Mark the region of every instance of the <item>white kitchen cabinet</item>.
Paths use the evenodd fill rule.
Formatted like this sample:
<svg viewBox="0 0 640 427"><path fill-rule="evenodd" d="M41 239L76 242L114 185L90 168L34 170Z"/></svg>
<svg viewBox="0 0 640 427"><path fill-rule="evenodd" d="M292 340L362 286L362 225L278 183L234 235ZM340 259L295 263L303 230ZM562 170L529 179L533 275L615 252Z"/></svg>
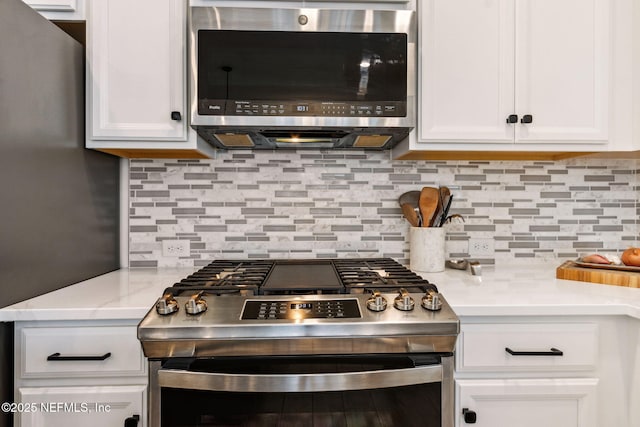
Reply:
<svg viewBox="0 0 640 427"><path fill-rule="evenodd" d="M19 413L18 425L23 427L32 426L80 426L103 427L124 426L127 419L131 419L130 424L142 426L144 422L144 404L146 397L146 386L132 386L73 387L28 387L19 389L19 398L21 402L29 402L28 409ZM137 424L133 420L138 417Z"/></svg>
<svg viewBox="0 0 640 427"><path fill-rule="evenodd" d="M577 152L629 150L633 148L629 137L631 119L627 115L631 105L627 94L631 86L627 76L632 67L627 59L631 50L629 17L625 16L629 0L540 0L426 0L418 5L420 33L419 48L419 112L417 132L394 150L393 157L411 159L411 152Z"/></svg>
<svg viewBox="0 0 640 427"><path fill-rule="evenodd" d="M114 320L110 321L56 322L15 322L15 401L17 406L16 425L23 427L58 425L122 426L128 418L131 425L146 426L147 364L137 337L137 321Z"/></svg>
<svg viewBox="0 0 640 427"><path fill-rule="evenodd" d="M86 17L85 14L86 4L86 0L22 0L27 4L37 11L46 18L51 20L72 21L84 21Z"/></svg>
<svg viewBox="0 0 640 427"><path fill-rule="evenodd" d="M599 391L600 336L599 325L596 321L570 321L566 319L512 318L503 321L491 320L462 321L456 356L456 426L460 427L474 423L479 426L504 427L521 426L570 427L598 427Z"/></svg>
<svg viewBox="0 0 640 427"><path fill-rule="evenodd" d="M462 409L456 415L456 426L461 427L472 424L478 427L597 427L596 409L597 405L597 379L496 379L492 380L458 380L456 386L457 401ZM476 420L472 422L474 415Z"/></svg>
<svg viewBox="0 0 640 427"><path fill-rule="evenodd" d="M198 138L188 125L186 86L186 76L187 2L180 0L139 0L133 3L126 0L103 0L89 2L87 16L87 147L126 157L211 157L214 153L213 148Z"/></svg>

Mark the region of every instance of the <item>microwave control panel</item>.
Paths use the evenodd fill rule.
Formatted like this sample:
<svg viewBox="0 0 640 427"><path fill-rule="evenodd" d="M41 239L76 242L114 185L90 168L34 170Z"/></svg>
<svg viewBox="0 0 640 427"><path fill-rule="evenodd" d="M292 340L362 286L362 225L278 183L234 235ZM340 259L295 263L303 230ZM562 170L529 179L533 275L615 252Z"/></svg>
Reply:
<svg viewBox="0 0 640 427"><path fill-rule="evenodd" d="M200 100L199 105L199 115L251 116L305 116L328 117L406 117L406 103L394 101L384 102L342 102L270 101L250 100L246 101L220 100Z"/></svg>

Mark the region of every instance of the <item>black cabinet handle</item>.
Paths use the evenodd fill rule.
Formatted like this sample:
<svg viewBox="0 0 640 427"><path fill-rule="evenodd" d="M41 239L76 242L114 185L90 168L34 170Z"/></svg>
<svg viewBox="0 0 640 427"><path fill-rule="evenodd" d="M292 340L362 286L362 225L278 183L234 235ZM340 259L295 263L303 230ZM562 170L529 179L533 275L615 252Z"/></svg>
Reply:
<svg viewBox="0 0 640 427"><path fill-rule="evenodd" d="M101 355L95 356L63 356L59 353L53 353L47 357L47 361L102 361L112 356L110 352Z"/></svg>
<svg viewBox="0 0 640 427"><path fill-rule="evenodd" d="M137 427L139 423L140 417L139 415L133 415L133 416L126 419L125 419L124 423L124 427Z"/></svg>
<svg viewBox="0 0 640 427"><path fill-rule="evenodd" d="M527 115L523 115L523 116L520 122L524 124L528 124L532 123L533 119L532 115L528 114Z"/></svg>
<svg viewBox="0 0 640 427"><path fill-rule="evenodd" d="M477 419L477 416L475 411L470 410L467 408L463 408L462 411L463 416L465 423L471 424L476 423Z"/></svg>
<svg viewBox="0 0 640 427"><path fill-rule="evenodd" d="M177 121L181 121L182 119L181 113L178 111L172 111L171 114L171 119Z"/></svg>
<svg viewBox="0 0 640 427"><path fill-rule="evenodd" d="M514 114L510 114L506 120L506 123L511 124L517 123L518 119L518 115Z"/></svg>
<svg viewBox="0 0 640 427"><path fill-rule="evenodd" d="M556 348L552 348L548 351L515 351L507 347L506 346L505 351L511 355L516 356L563 356L563 352Z"/></svg>

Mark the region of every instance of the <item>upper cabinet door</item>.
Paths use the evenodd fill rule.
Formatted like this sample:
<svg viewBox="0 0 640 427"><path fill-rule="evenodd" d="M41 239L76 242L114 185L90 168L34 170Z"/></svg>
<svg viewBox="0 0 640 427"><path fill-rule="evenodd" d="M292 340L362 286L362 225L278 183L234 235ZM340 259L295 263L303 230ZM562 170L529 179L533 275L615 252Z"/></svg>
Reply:
<svg viewBox="0 0 640 427"><path fill-rule="evenodd" d="M609 107L609 46L611 42L609 27L609 0L516 0L516 112L520 119L526 115L532 116L516 126L516 141L606 141L608 137Z"/></svg>
<svg viewBox="0 0 640 427"><path fill-rule="evenodd" d="M186 65L186 3L182 0L102 0L89 2L87 24L87 46L88 138L95 140L186 140L187 132L185 73Z"/></svg>
<svg viewBox="0 0 640 427"><path fill-rule="evenodd" d="M420 110L419 139L427 141L443 140L513 142L515 126L506 124L507 117L514 113L514 0L426 0L419 3L420 23Z"/></svg>

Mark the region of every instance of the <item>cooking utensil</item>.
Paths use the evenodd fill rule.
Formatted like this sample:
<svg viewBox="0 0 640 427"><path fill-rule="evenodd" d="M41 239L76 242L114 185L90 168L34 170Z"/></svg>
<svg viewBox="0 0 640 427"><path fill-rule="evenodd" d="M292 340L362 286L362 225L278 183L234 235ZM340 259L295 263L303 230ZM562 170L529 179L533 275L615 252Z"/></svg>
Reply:
<svg viewBox="0 0 640 427"><path fill-rule="evenodd" d="M420 210L422 217L423 222L422 226L424 227L432 225L432 220L436 212L438 206L439 200L439 191L437 188L429 187L423 187L420 194L419 203Z"/></svg>
<svg viewBox="0 0 640 427"><path fill-rule="evenodd" d="M436 213L432 219L432 222L430 226L437 227L441 226L442 218L443 217L445 208L449 200L451 194L449 188L445 186L439 188L439 201Z"/></svg>
<svg viewBox="0 0 640 427"><path fill-rule="evenodd" d="M419 222L418 215L410 203L403 203L401 206L402 211L405 217L408 221L413 227L417 227L419 226Z"/></svg>
<svg viewBox="0 0 640 427"><path fill-rule="evenodd" d="M452 203L453 195L449 193L448 199L445 203L445 206L442 213L439 225L441 227L446 223L448 219L450 219L449 215L449 211Z"/></svg>
<svg viewBox="0 0 640 427"><path fill-rule="evenodd" d="M400 206L405 203L409 203L410 205L414 207L418 207L419 200L420 196L420 191L414 190L416 191L411 191L403 193L399 198L399 202Z"/></svg>
<svg viewBox="0 0 640 427"><path fill-rule="evenodd" d="M417 206L413 208L416 213L416 214L418 218L418 227L422 227L423 221L422 216L421 214L418 206Z"/></svg>
<svg viewBox="0 0 640 427"><path fill-rule="evenodd" d="M465 222L463 216L459 214L453 214L448 216L444 219L444 223L448 223L453 221L453 219L460 219L461 222Z"/></svg>

